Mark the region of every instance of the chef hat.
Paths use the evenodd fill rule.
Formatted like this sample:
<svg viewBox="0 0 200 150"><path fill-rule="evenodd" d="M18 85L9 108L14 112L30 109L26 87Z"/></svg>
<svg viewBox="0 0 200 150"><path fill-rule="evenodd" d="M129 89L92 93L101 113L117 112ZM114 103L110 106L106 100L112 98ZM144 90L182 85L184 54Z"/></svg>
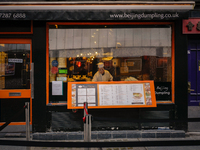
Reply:
<svg viewBox="0 0 200 150"><path fill-rule="evenodd" d="M97 64L98 66L98 68L103 68L104 67L104 63L101 62Z"/></svg>

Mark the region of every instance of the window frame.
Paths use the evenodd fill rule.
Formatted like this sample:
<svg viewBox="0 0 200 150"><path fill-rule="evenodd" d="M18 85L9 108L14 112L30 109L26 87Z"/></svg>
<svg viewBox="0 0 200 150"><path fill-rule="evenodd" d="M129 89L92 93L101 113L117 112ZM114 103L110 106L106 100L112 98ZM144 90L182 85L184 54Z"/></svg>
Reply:
<svg viewBox="0 0 200 150"><path fill-rule="evenodd" d="M172 76L172 100L170 101L160 101L155 103L160 104L174 104L175 102L175 62L174 58L175 52L175 46L174 41L175 43L175 38L174 23L172 22L47 22L46 25L46 105L50 104L49 103L49 26L52 25L79 25L77 26L86 25L94 26L97 25L144 25L171 25L172 28L170 29L172 30L171 37L171 54ZM51 103L51 105L67 105L67 100L66 98L66 103Z"/></svg>

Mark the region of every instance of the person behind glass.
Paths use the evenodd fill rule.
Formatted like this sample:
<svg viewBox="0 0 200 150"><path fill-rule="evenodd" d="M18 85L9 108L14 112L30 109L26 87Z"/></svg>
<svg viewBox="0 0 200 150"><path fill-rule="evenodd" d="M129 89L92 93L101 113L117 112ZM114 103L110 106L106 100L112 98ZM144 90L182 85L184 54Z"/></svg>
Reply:
<svg viewBox="0 0 200 150"><path fill-rule="evenodd" d="M101 62L97 64L98 66L98 70L93 77L92 81L95 81L93 82L98 81L113 81L113 76L109 73L110 72L104 69L104 64Z"/></svg>

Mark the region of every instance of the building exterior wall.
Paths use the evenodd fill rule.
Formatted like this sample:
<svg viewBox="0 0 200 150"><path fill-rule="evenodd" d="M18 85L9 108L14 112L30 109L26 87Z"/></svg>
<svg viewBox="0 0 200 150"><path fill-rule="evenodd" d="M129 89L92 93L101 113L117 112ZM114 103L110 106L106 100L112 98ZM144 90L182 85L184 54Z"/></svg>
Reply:
<svg viewBox="0 0 200 150"><path fill-rule="evenodd" d="M172 74L174 73L175 81L173 86L172 84L172 88L174 88L174 102L168 103L158 103L156 108L139 108L129 109L125 108L119 109L106 109L88 110L94 117L92 125L93 130L128 129L149 129L156 128L162 126L166 126L170 128L182 130L187 130L187 123L174 122L166 123L161 122L155 123L148 122L146 123L142 122L138 123L137 120L144 119L187 119L187 36L182 34L182 19L178 19L170 20L152 20L151 22L164 22L168 21L174 23L174 32L172 36L174 39L174 43L171 43L175 50L174 58L175 62L174 68L175 68L174 72L172 70ZM67 109L67 105L48 105L46 100L48 95L47 88L47 79L46 81L47 66L48 64L46 58L48 57L46 51L47 46L46 42L47 38L47 23L50 21L38 20L33 20L33 33L24 35L18 34L0 34L0 38L27 38L32 40L32 62L34 62L34 98L32 102L32 132L44 132L50 130L56 131L60 130L64 131L83 130L83 124L82 120L83 114L83 110L74 111L76 110ZM10 24L15 24L16 20L8 21L1 20L5 27ZM138 21L132 21L124 19L120 20L111 20L119 23L123 21L128 23L135 22L140 22ZM67 99L67 83L64 83L64 95ZM109 21L104 19L100 20L94 20L89 22L94 22L98 21L101 23ZM54 20L50 22L62 22L67 20ZM87 22L87 20L81 20L76 23L83 22ZM143 22L148 24L149 20L143 20ZM8 31L12 29L12 26L6 28ZM151 63L156 62L152 57ZM153 74L152 70L149 71ZM67 22L71 22L68 19ZM165 75L166 70L164 70Z"/></svg>

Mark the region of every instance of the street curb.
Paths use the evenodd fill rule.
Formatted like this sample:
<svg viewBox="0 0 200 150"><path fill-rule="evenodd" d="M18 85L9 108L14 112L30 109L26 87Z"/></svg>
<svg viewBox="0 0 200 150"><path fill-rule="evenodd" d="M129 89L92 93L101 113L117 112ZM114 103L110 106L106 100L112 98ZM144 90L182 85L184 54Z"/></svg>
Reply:
<svg viewBox="0 0 200 150"><path fill-rule="evenodd" d="M91 134L91 139L94 140L112 139L116 139L143 138L185 138L185 131L179 130L140 130L142 131L136 130L124 130L120 131L92 131ZM42 132L34 133L32 135L32 139L35 140L82 140L84 139L84 135L82 131L78 131L80 132L54 132L40 133Z"/></svg>

